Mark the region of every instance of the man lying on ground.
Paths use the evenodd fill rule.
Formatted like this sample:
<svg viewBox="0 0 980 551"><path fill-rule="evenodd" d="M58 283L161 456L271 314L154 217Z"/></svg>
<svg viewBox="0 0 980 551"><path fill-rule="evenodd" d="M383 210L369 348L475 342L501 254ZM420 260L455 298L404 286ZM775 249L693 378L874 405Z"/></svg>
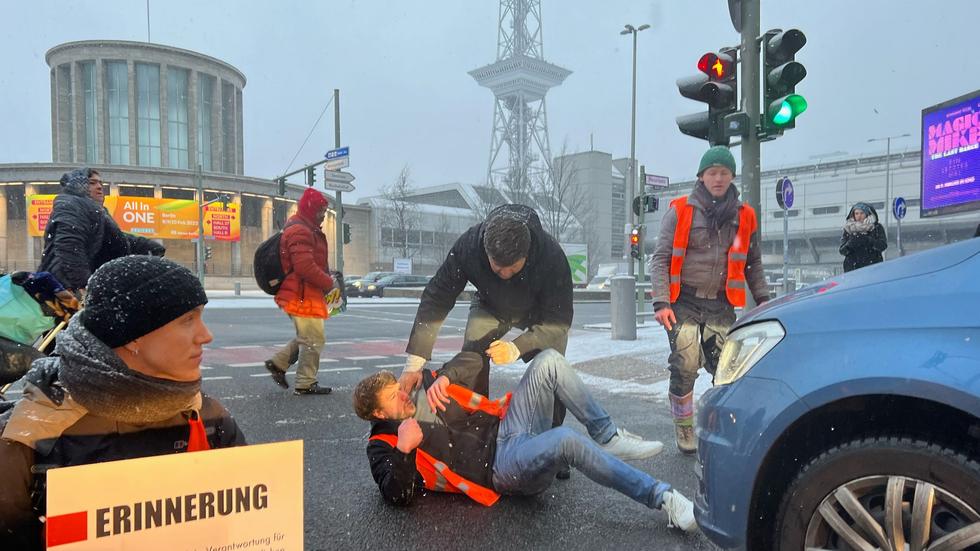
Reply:
<svg viewBox="0 0 980 551"><path fill-rule="evenodd" d="M670 485L622 462L652 457L663 449L662 443L643 440L623 429L617 428L603 408L594 399L563 356L550 348L534 358L515 392L494 401L452 383L441 371L480 369L483 361L479 353L462 352L446 363L440 372L425 371L422 385L427 392L417 394L414 400L400 388L393 374L385 370L364 378L355 388L353 402L356 415L373 423L367 452L373 476L385 500L394 505L410 505L421 488L463 494L484 505L493 505L501 495L532 495L546 491L560 469L574 467L596 483L615 489L647 507L666 511L670 525L689 532L696 529L692 503ZM551 427L554 401L557 397L587 429L588 436L567 427Z"/></svg>

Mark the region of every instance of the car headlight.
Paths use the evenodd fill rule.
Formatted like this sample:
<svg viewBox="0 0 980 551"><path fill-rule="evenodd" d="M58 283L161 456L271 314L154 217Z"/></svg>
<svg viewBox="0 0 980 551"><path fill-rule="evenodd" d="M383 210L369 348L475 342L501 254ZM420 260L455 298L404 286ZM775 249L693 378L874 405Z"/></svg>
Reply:
<svg viewBox="0 0 980 551"><path fill-rule="evenodd" d="M786 332L778 321L766 321L741 327L729 335L720 355L719 361L714 379L714 385L723 385L732 383L741 377L754 365L760 360L784 338Z"/></svg>
<svg viewBox="0 0 980 551"><path fill-rule="evenodd" d="M362 283L358 281L353 283L352 282L352 286L357 288L359 289L362 285Z"/></svg>
<svg viewBox="0 0 980 551"><path fill-rule="evenodd" d="M376 288L376 286L374 285L370 285L366 288L369 290L375 290Z"/></svg>

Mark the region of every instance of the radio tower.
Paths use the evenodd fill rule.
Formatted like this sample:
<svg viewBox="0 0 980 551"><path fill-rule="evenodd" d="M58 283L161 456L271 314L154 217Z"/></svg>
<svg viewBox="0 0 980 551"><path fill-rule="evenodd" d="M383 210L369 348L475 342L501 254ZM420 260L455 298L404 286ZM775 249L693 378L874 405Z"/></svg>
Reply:
<svg viewBox="0 0 980 551"><path fill-rule="evenodd" d="M545 95L550 88L561 84L571 71L546 62L543 57L541 0L500 0L498 23L498 39L497 58L495 62L469 72L479 85L489 88L495 97L487 178L487 185L493 189L501 185L508 191L511 201L533 205L530 195L534 177L546 172L552 162L547 124ZM509 158L502 156L501 151L506 144Z"/></svg>

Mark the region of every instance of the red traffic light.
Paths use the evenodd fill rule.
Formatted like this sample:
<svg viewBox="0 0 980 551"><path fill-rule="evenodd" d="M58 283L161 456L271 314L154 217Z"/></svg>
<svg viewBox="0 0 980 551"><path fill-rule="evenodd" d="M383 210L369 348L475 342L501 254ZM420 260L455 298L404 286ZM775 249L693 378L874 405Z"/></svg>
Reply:
<svg viewBox="0 0 980 551"><path fill-rule="evenodd" d="M630 240L631 245L638 245L639 241L639 230L635 229L631 231Z"/></svg>
<svg viewBox="0 0 980 551"><path fill-rule="evenodd" d="M699 70L708 76L710 80L724 80L729 77L732 71L732 59L726 55L709 52L703 55L699 60L697 65Z"/></svg>

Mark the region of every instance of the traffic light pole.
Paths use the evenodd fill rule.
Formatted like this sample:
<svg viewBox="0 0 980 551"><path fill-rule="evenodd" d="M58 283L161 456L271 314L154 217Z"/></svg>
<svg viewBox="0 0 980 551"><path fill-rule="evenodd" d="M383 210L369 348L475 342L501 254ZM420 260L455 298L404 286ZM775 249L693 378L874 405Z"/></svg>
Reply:
<svg viewBox="0 0 980 551"><path fill-rule="evenodd" d="M741 0L741 46L742 62L741 75L742 109L747 113L751 128L741 140L742 168L741 183L746 202L754 209L760 222L758 231L761 236L764 217L761 207L760 154L760 144L758 131L755 127L756 121L760 121L759 95L760 91L760 0ZM750 293L746 293L746 312L756 305Z"/></svg>
<svg viewBox="0 0 980 551"><path fill-rule="evenodd" d="M336 258L335 270L339 272L343 273L344 269L343 248L344 248L343 233L343 219L342 192L338 190L336 193L336 214L335 218L336 224L336 237L335 244L337 257ZM340 108L339 89L334 89L334 97L335 143L335 147L339 149L341 147L340 128Z"/></svg>
<svg viewBox="0 0 980 551"><path fill-rule="evenodd" d="M198 234L196 246L197 271L199 280L203 287L205 281L204 264L204 235L203 212L204 199L202 167L199 163L195 175L195 181L197 189L198 201Z"/></svg>

